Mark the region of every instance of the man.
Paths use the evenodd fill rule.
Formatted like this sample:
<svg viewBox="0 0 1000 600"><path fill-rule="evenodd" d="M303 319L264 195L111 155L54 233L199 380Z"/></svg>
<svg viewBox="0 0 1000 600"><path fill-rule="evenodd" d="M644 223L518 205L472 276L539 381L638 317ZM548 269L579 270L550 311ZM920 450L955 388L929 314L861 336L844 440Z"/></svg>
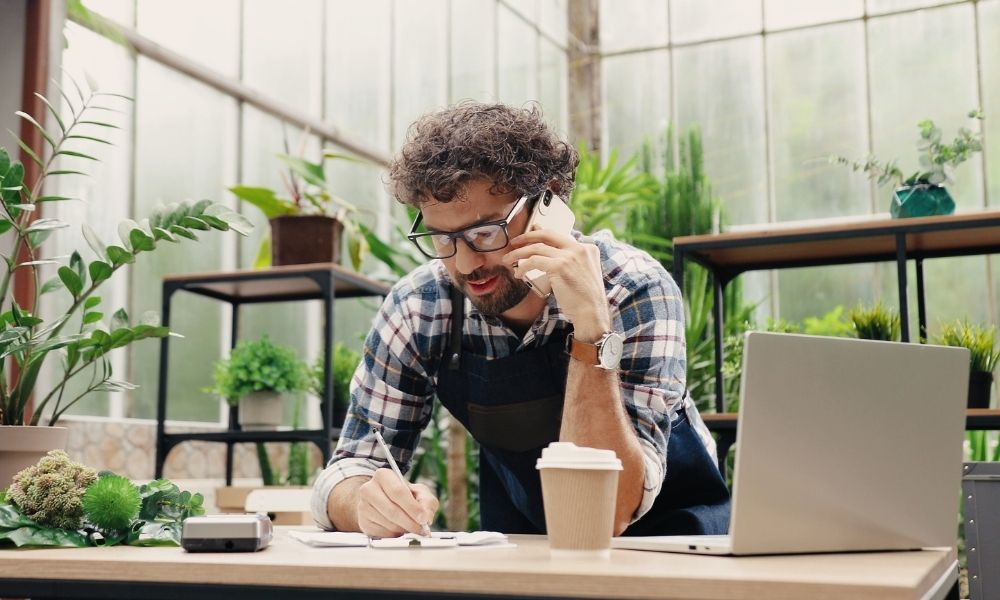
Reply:
<svg viewBox="0 0 1000 600"><path fill-rule="evenodd" d="M391 470L371 431L379 427L402 469L407 469L437 397L479 442L482 529L514 533L545 533L542 497L535 462L544 446L558 440L615 451L624 465L618 482L615 534L726 533L730 498L714 461L714 443L687 394L683 307L677 286L661 265L649 256L602 233L590 238L544 230L525 231L532 208L547 191L569 199L578 157L572 147L556 138L536 110L467 102L422 117L413 126L389 173L391 192L402 202L420 210L409 237L430 260L399 281L383 303L365 344L364 357L354 376L348 415L334 456L315 484L311 511L320 526L384 537L421 531L438 510L438 501L426 485L402 483ZM534 268L546 272L553 291L547 299L533 293L520 277Z"/></svg>

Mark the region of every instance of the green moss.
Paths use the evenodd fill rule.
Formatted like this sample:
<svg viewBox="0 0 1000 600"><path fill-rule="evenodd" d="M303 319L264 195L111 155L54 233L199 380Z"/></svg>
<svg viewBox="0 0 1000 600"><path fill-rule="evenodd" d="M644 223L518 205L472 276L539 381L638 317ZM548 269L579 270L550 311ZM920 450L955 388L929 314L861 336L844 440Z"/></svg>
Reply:
<svg viewBox="0 0 1000 600"><path fill-rule="evenodd" d="M103 476L89 487L83 497L83 507L88 520L100 529L109 530L121 530L129 528L131 524L138 516L141 505L141 500L138 488L127 478L116 475Z"/></svg>

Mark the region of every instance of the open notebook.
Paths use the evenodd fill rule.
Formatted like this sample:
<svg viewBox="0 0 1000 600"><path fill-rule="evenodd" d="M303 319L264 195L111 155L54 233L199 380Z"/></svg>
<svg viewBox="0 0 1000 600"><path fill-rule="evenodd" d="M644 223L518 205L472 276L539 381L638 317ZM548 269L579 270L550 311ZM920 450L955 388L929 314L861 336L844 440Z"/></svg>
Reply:
<svg viewBox="0 0 1000 600"><path fill-rule="evenodd" d="M415 547L442 548L463 546L478 547L497 547L510 546L506 535L496 532L481 531L475 532L433 532L429 538L415 534L408 534L393 538L372 538L362 533L326 531L289 531L290 537L313 547L361 547L384 548L404 548Z"/></svg>

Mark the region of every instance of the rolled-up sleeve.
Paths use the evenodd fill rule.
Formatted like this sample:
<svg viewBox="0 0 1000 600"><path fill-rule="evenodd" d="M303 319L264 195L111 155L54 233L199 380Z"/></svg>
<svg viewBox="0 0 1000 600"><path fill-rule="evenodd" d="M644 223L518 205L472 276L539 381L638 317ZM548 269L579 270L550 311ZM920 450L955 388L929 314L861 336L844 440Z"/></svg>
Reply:
<svg viewBox="0 0 1000 600"><path fill-rule="evenodd" d="M623 401L637 433L643 453L645 472L643 496L631 522L636 521L648 512L661 489L666 474L668 438L673 414L684 406L686 379L686 354L683 305L679 289L664 270L659 277L649 277L630 291L624 286L611 293L612 305L618 308L614 315L625 338L623 355L620 365L620 376Z"/></svg>
<svg viewBox="0 0 1000 600"><path fill-rule="evenodd" d="M433 406L433 390L415 347L412 319L414 307L394 294L389 294L374 319L373 326L365 342L363 359L355 371L350 388L351 397L347 415L337 446L330 461L314 483L311 504L312 515L317 525L325 529L334 528L327 512L329 497L336 485L348 478L359 476L372 476L377 469L389 465L372 432L372 426L379 426L395 460L403 471L407 470L420 440L420 434L429 421Z"/></svg>

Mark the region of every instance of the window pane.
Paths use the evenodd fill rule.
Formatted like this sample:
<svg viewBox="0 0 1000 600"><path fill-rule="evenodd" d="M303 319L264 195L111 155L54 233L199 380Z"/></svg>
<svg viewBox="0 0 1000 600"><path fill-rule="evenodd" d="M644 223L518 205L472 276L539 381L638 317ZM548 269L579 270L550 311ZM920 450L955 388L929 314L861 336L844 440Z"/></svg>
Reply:
<svg viewBox="0 0 1000 600"><path fill-rule="evenodd" d="M364 2L349 0L337 0L327 5L326 80L326 95L325 118L353 137L386 152L390 149L390 122L391 17L389 0L371 0Z"/></svg>
<svg viewBox="0 0 1000 600"><path fill-rule="evenodd" d="M982 81L983 112L988 118L983 122L989 190L986 195L989 204L993 207L1000 205L1000 117L1000 79L1000 0L993 0L978 4L978 12L980 39L980 74ZM994 258L994 264L1000 265L1000 259Z"/></svg>
<svg viewBox="0 0 1000 600"><path fill-rule="evenodd" d="M540 92L539 98L547 121L556 127L561 132L565 133L567 129L567 61L566 52L545 38L541 39Z"/></svg>
<svg viewBox="0 0 1000 600"><path fill-rule="evenodd" d="M666 46L669 37L667 3L662 0L601 0L599 10L600 43L602 52L612 52L625 49L658 46Z"/></svg>
<svg viewBox="0 0 1000 600"><path fill-rule="evenodd" d="M567 0L541 0L540 11L540 25L543 31L549 36L553 38L555 42L561 46L565 46L567 42L568 14Z"/></svg>
<svg viewBox="0 0 1000 600"><path fill-rule="evenodd" d="M503 4L505 4L518 14L522 20L531 23L537 22L538 18L538 0L504 0Z"/></svg>
<svg viewBox="0 0 1000 600"><path fill-rule="evenodd" d="M451 12L451 100L473 99L484 100L496 97L495 86L495 53L496 21L495 0L468 0L461 2L450 2Z"/></svg>
<svg viewBox="0 0 1000 600"><path fill-rule="evenodd" d="M857 22L767 36L769 141L771 145L774 202L778 221L870 213L869 186L864 177L838 165L828 164L827 157L832 154L865 155L867 146L866 107L862 24Z"/></svg>
<svg viewBox="0 0 1000 600"><path fill-rule="evenodd" d="M778 272L779 303L779 313L781 318L791 321L800 322L806 317L821 316L841 304L848 310L860 302L870 306L876 298L878 265L869 264L858 264L796 269L786 269ZM882 297L885 304L890 307L898 306L895 292L891 290Z"/></svg>
<svg viewBox="0 0 1000 600"><path fill-rule="evenodd" d="M518 107L526 102L538 100L538 35L531 27L501 4L498 15L498 100Z"/></svg>
<svg viewBox="0 0 1000 600"><path fill-rule="evenodd" d="M134 24L135 14L135 4L134 0L87 0L85 5L90 12L95 12L112 19L121 24L130 25Z"/></svg>
<svg viewBox="0 0 1000 600"><path fill-rule="evenodd" d="M967 111L978 106L976 60L973 9L970 4L873 19L869 22L873 148L875 155L884 160L898 159L903 172L908 175L918 170L917 122L930 118L942 129L946 140L953 139L959 127L971 125ZM977 157L956 168L954 183L947 186L960 210L983 207L982 161ZM879 210L886 210L892 191L887 187L880 190L878 204ZM934 82L929 86L918 82Z"/></svg>
<svg viewBox="0 0 1000 600"><path fill-rule="evenodd" d="M144 0L137 3L137 26L139 33L169 49L223 74L232 77L239 76L239 57L238 53L240 6L238 0L221 0L210 2L198 0Z"/></svg>
<svg viewBox="0 0 1000 600"><path fill-rule="evenodd" d="M949 0L866 0L868 14L880 14L903 10L940 5L950 3Z"/></svg>
<svg viewBox="0 0 1000 600"><path fill-rule="evenodd" d="M221 94L140 57L137 71L135 213L138 218L146 217L160 203L203 198L231 202L224 191L235 180L236 103ZM200 390L211 382L212 363L219 358L226 332L223 326L229 316L218 302L179 293L172 301L171 329L185 335L184 339L171 339L168 419L216 421L219 415L218 403ZM161 279L166 274L214 271L234 267L236 234L212 231L201 234L198 242L188 241L172 246L161 243L154 255L140 257L132 272L131 313L136 316L146 310L159 310L161 301ZM130 346L134 382L142 386L134 393L131 417L150 418L155 415L159 345L153 341Z"/></svg>
<svg viewBox="0 0 1000 600"><path fill-rule="evenodd" d="M393 147L398 149L410 124L420 115L445 105L447 98L447 62L446 43L447 3L443 0L427 0L420 2L394 2L395 42L393 56L393 90L394 108Z"/></svg>
<svg viewBox="0 0 1000 600"><path fill-rule="evenodd" d="M839 20L861 17L864 9L863 0L812 0L805 2L798 0L765 0L765 25L767 29L777 29L824 23Z"/></svg>
<svg viewBox="0 0 1000 600"><path fill-rule="evenodd" d="M320 0L301 0L288 5L265 0L244 0L243 11L244 24L243 37L243 80L247 85L288 106L309 115L319 116L322 78L322 5Z"/></svg>
<svg viewBox="0 0 1000 600"><path fill-rule="evenodd" d="M669 53L665 49L635 54L609 57L602 61L602 106L604 153L617 148L620 163L639 149L645 139L651 139L664 130L670 120L669 69Z"/></svg>
<svg viewBox="0 0 1000 600"><path fill-rule="evenodd" d="M670 0L671 35L673 43L684 43L707 39L712 39L757 32L762 28L761 0Z"/></svg>
<svg viewBox="0 0 1000 600"><path fill-rule="evenodd" d="M705 168L714 190L726 205L731 223L740 224L764 222L768 221L766 155L764 123L764 99L761 37L755 36L731 41L677 48L674 58L678 132L696 124L702 132Z"/></svg>

